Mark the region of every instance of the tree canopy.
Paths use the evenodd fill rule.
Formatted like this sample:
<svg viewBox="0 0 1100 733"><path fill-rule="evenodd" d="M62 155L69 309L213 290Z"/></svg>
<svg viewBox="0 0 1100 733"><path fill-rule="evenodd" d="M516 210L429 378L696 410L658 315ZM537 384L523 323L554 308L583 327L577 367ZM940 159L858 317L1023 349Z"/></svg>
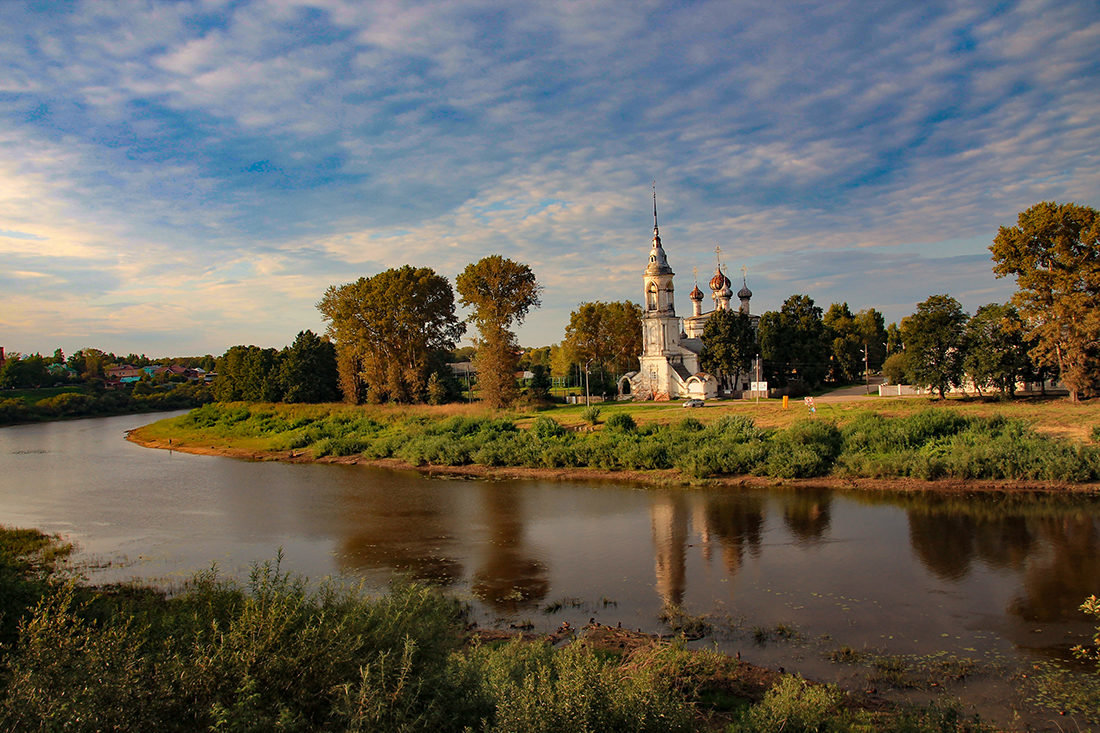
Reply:
<svg viewBox="0 0 1100 733"><path fill-rule="evenodd" d="M500 407L512 403L519 394L514 375L519 359L519 349L511 325L521 323L530 309L540 305L540 288L534 274L528 266L497 255L491 255L468 265L456 280L456 287L461 297L460 303L471 308L470 318L479 330L478 349L475 359L481 396L490 406Z"/></svg>
<svg viewBox="0 0 1100 733"><path fill-rule="evenodd" d="M365 397L373 401L417 402L426 400L430 373L442 367L439 353L452 350L466 328L455 316L454 294L449 282L430 268L416 268L406 265L340 286L330 286L318 306L328 324L327 331L337 345L341 387L347 400L357 402Z"/></svg>
<svg viewBox="0 0 1100 733"><path fill-rule="evenodd" d="M963 368L980 395L982 388L995 387L1003 394L1014 394L1017 380L1031 372L1025 326L1014 306L992 303L979 308L967 323L964 332L965 352Z"/></svg>
<svg viewBox="0 0 1100 733"><path fill-rule="evenodd" d="M749 317L745 312L722 309L714 312L706 322L702 338L703 349L700 355L700 366L703 370L732 378L735 384L740 381L740 376L749 370L753 358L757 352L756 336Z"/></svg>
<svg viewBox="0 0 1100 733"><path fill-rule="evenodd" d="M583 364L592 361L603 370L617 376L625 372L637 369L642 347L641 307L629 301L612 302L608 303L596 301L581 304L571 315L562 344L572 361Z"/></svg>
<svg viewBox="0 0 1100 733"><path fill-rule="evenodd" d="M821 308L815 305L813 299L806 295L796 294L787 298L780 311L765 312L761 317L759 325L760 350L768 371L769 379L781 386L797 379L812 388L821 384L828 372L830 348Z"/></svg>
<svg viewBox="0 0 1100 733"><path fill-rule="evenodd" d="M1018 290L1013 299L1037 344L1031 352L1040 365L1057 367L1074 402L1082 395L1100 393L1100 214L1093 208L1070 203L1042 202L1020 213L1015 227L1001 227L991 247L997 277L1016 276Z"/></svg>
<svg viewBox="0 0 1100 733"><path fill-rule="evenodd" d="M909 373L915 383L936 389L942 399L950 386L961 384L963 372L963 333L968 317L957 300L945 294L931 296L919 304L915 313L902 320L901 331Z"/></svg>

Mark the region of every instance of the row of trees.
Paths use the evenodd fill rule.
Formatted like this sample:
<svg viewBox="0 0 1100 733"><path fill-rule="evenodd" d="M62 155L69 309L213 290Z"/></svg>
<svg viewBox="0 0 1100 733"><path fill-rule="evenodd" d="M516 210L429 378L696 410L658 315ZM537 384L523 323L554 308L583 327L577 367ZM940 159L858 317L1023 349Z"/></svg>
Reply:
<svg viewBox="0 0 1100 733"><path fill-rule="evenodd" d="M918 305L917 311L900 323L901 350L887 362L887 371L901 378L934 388L942 395L948 387L968 381L978 390L994 388L1011 395L1018 380L1042 381L1056 374L1069 391L1072 401L1100 393L1100 211L1071 203L1042 202L1019 214L1016 227L1000 227L991 249L997 277L1016 276L1018 290L1009 304L986 304L970 318L956 300L946 295L935 295Z"/></svg>
<svg viewBox="0 0 1100 733"><path fill-rule="evenodd" d="M455 296L449 281L429 268L414 268L408 265L340 286L330 286L317 306L328 323L327 332L335 344L340 386L347 401L440 402L454 397L458 387L445 362L467 326L455 315ZM530 267L495 254L467 266L455 281L461 304L471 309L470 321L479 329L474 359L482 399L496 408L512 403L519 394L514 376L521 353L513 330L540 301L540 288Z"/></svg>
<svg viewBox="0 0 1100 733"><path fill-rule="evenodd" d="M240 345L232 347L216 361L217 376L213 388L215 398L220 401L303 402L325 402L338 400L340 395L337 376L336 353L332 343L307 330L299 333L291 345L281 350Z"/></svg>

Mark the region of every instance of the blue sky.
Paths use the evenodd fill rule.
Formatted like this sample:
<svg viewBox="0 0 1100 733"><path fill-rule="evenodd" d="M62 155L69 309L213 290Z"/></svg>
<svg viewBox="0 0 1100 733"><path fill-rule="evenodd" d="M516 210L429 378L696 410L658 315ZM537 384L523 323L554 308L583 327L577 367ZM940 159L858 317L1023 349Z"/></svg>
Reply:
<svg viewBox="0 0 1100 733"><path fill-rule="evenodd" d="M706 283L719 245L733 279L747 266L754 312L777 309L791 293L807 293L823 308L838 300L900 319L931 293L950 293L968 309L1010 298L1014 283L993 278L988 248L999 227L1039 200L1100 205L1100 8L1096 2L653 2L361 2L357 0L195 0L191 2L0 2L0 345L23 352L90 347L154 355L215 353L237 343L282 347L302 328L324 329L315 305L327 287L406 263L432 267L452 279L468 263L495 253L528 263L544 287L543 304L519 330L522 344L559 342L571 310L586 300L638 300L651 232L651 181L656 180L662 237L677 278L677 312L688 313L693 266Z"/></svg>

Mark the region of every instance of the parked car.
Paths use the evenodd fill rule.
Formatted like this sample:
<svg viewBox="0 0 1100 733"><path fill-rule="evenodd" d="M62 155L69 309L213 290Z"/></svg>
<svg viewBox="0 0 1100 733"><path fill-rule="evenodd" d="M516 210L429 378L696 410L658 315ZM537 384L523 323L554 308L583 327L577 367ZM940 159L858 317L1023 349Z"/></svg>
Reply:
<svg viewBox="0 0 1100 733"><path fill-rule="evenodd" d="M704 406L704 401L701 399L693 398L684 402L683 405L684 408L696 408Z"/></svg>

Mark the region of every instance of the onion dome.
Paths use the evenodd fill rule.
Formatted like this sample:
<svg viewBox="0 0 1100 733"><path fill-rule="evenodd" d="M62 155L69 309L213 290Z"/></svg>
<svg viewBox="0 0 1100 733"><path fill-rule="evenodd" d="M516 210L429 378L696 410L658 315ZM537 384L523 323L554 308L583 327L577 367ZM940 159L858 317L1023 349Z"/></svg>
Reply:
<svg viewBox="0 0 1100 733"><path fill-rule="evenodd" d="M716 291L729 290L731 283L719 267L710 282L710 287L712 291Z"/></svg>
<svg viewBox="0 0 1100 733"><path fill-rule="evenodd" d="M689 298L693 301L702 301L704 297L703 292L699 289L697 283L689 294Z"/></svg>
<svg viewBox="0 0 1100 733"><path fill-rule="evenodd" d="M752 295L752 291L747 287L747 283L743 283L743 287L738 291L737 296L739 299L744 300L751 299Z"/></svg>

